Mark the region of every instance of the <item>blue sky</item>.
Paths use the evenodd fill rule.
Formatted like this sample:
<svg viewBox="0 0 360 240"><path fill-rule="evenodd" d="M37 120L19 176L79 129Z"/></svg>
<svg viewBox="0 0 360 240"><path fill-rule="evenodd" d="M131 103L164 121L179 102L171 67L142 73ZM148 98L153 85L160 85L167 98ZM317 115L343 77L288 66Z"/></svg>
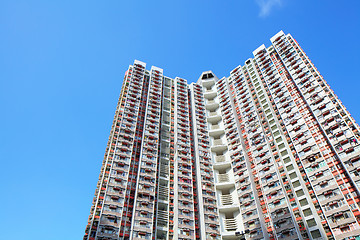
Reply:
<svg viewBox="0 0 360 240"><path fill-rule="evenodd" d="M124 73L128 66L136 59L163 68L165 75L172 77L179 76L195 82L202 71L211 70L219 77L228 76L230 71L250 57L253 50L262 44L269 46L271 37L281 30L294 36L356 120L360 121L360 88L359 73L360 1L300 0L291 0L161 1L124 1L118 0L96 1L54 1L2 0L0 5L0 106L2 110L0 144L2 197L0 201L2 208L0 239L58 240L82 238L86 224Z"/></svg>

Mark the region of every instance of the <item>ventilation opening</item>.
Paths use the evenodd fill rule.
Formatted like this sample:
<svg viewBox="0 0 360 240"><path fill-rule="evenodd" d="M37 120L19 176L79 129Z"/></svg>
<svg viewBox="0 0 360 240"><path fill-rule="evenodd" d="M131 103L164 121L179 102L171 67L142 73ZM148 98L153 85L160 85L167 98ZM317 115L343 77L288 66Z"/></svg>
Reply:
<svg viewBox="0 0 360 240"><path fill-rule="evenodd" d="M207 74L203 74L202 79L207 79L212 78L215 76L211 73L205 73Z"/></svg>

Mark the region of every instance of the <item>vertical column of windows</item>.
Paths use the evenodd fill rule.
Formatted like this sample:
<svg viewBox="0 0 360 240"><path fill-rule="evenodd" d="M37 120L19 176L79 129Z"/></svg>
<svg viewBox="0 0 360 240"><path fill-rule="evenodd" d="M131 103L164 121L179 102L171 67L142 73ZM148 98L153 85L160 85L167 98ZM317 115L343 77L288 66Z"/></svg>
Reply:
<svg viewBox="0 0 360 240"><path fill-rule="evenodd" d="M239 196L248 195L249 190L253 196L252 201L243 203L242 206L245 225L250 227L250 236L256 238L260 238L266 232L265 236L273 236L273 230L269 215L270 211L269 207L264 197L264 191L261 183L265 180L266 182L279 181L272 165L265 166L260 170L257 165L257 161L262 161L266 165L273 162L268 148L265 143L266 137L262 130L256 110L258 105L254 89L251 83L250 76L246 68L246 66L237 70L239 78L235 75L230 83L230 87L236 107L236 112L240 126L241 136L243 140L248 161L243 164L243 168L246 166L250 175L245 177L240 170L241 177L238 183L238 192ZM249 218L250 213L257 212L256 216ZM247 185L244 183L248 181Z"/></svg>
<svg viewBox="0 0 360 240"><path fill-rule="evenodd" d="M304 202L307 202L310 197L308 193L302 194L301 198L298 198L296 192L300 189L305 187L305 181L301 178L297 177L302 175L300 170L302 166L296 160L293 154L295 150L288 133L285 128L283 121L275 104L281 99L281 104L290 100L289 95L286 91L283 91L283 86L280 82L280 76L276 71L272 71L268 74L262 74L267 65L274 65L264 47L262 50L255 55L255 60L253 63L261 80L264 89L260 91L261 87L257 87L260 102L263 112L261 113L263 120L267 119L265 130L268 134L269 138L269 145L274 156L278 171L278 173L281 177L282 192L286 193L286 198L288 203L288 207L292 209L292 221L298 223L295 226L296 230L304 239L308 239L308 230L305 226L304 221L304 214L300 211L298 206ZM275 230L281 234L281 228L283 224L281 219L274 223ZM309 212L315 211L311 203ZM275 88L270 90L270 88L268 84L273 85L275 84ZM260 85L260 81L255 78L256 84ZM299 168L295 167L297 164ZM271 191L270 195L274 193Z"/></svg>
<svg viewBox="0 0 360 240"><path fill-rule="evenodd" d="M234 120L234 116L230 98L230 96L226 78L219 79L215 85L217 93L217 103L220 113L219 123L216 124L221 126L221 131L219 132L214 131L212 135L212 150L215 154L215 163L214 168L216 175L217 190L220 200L218 204L224 231L223 235L235 235L239 232L243 231L243 221L241 213L236 183L237 177L235 174L234 165L240 163L243 159L242 155L243 151L239 144L239 135L237 130L237 126Z"/></svg>
<svg viewBox="0 0 360 240"><path fill-rule="evenodd" d="M145 109L146 109L146 103L148 87L148 79L149 81L148 73L145 69L145 64L137 61L135 61L133 71L134 69L134 74L136 80L142 77L142 84L143 86L140 92L136 83L134 86L134 90L137 90L131 94L131 98L135 98L135 97L139 99L138 111L134 111L133 108L135 107L130 100L130 105L127 106L127 115L137 119L131 127L127 124L127 129L123 132L121 132L122 136L128 137L129 131L133 131L131 140L133 141L133 145L131 147L131 154L127 153L130 158L128 163L120 163L120 166L124 165L128 169L127 174L122 177L121 180L124 184L125 188L123 201L123 211L119 222L120 230L118 234L121 239L130 237L131 224L132 216L132 211L134 203L136 184L137 183L136 179L138 168L138 162L140 157L141 143L141 138L143 129Z"/></svg>
<svg viewBox="0 0 360 240"><path fill-rule="evenodd" d="M272 185L264 187L264 193L268 202L270 202L270 211L273 211L272 215L276 214L276 209L282 202L287 204L287 208L291 210L291 216L286 219L280 219L274 220L273 226L277 236L287 236L291 234L301 236L305 239L308 238L308 233L304 223L304 214L299 209L299 204L309 200L310 196L306 193L298 198L296 192L300 187L305 187L305 182L294 178L301 175L299 168L294 168L295 163L295 159L292 154L295 150L289 139L289 135L284 127L283 121L277 111L275 104L279 102L279 98L281 98L281 104L290 100L288 92L278 91L278 89L282 89L283 84L279 82L280 77L278 73L272 69L264 73L269 66L275 66L264 48L263 50L255 55L255 61L251 61L250 73L259 101L257 101L259 115L261 119L261 125L266 136L268 148L272 151L272 161L276 160L272 164L279 177L280 188L274 190ZM270 81L273 86L275 83L275 90L279 97L271 97L268 85L267 86L266 81ZM263 161L259 167L262 168L261 172L268 171L268 167L263 167ZM282 199L277 199L277 196L282 196Z"/></svg>
<svg viewBox="0 0 360 240"><path fill-rule="evenodd" d="M155 234L156 232L155 239L165 240L166 239L172 239L168 237L169 233L169 215L170 211L169 207L170 187L170 161L173 160L173 154L171 149L170 140L173 135L173 130L171 130L173 126L171 119L173 115L171 112L171 87L174 81L164 76L163 81L162 108L161 118L160 133L160 153L159 158L157 178L156 201L156 215L154 219L156 223Z"/></svg>
<svg viewBox="0 0 360 240"><path fill-rule="evenodd" d="M150 79L144 124L145 126L142 137L142 146L140 156L139 168L137 176L137 182L136 197L134 203L135 207L133 213L134 214L132 222L132 239L152 239L155 201L156 196L155 194L156 186L157 166L159 155L159 148L160 116L161 111L162 89L163 78L161 69L159 69L152 67L150 74Z"/></svg>
<svg viewBox="0 0 360 240"><path fill-rule="evenodd" d="M237 136L230 136L230 142L234 151L232 155L232 163L240 205L243 220L244 228L248 230L251 237L257 239L264 237L262 225L265 224L260 221L265 218L259 215L261 208L257 196L256 187L260 178L251 176L251 169L254 165L252 155L245 157L241 146L241 142L243 142L244 150L249 149L250 146L248 136L243 134L247 132L255 133L257 127L255 123L254 124L255 117L250 114L246 115L245 119L241 118L240 109L247 109L250 105L249 99L246 95L246 87L244 75L240 65L231 72L229 80L229 87L235 107L235 112L231 114L231 118L225 116L225 123L233 125L236 121L235 116L237 116L237 120L240 124ZM228 98L230 97L225 95L220 97L220 99ZM250 126L244 126L246 122ZM258 139L254 141L262 142ZM245 127L250 129L252 130L245 129Z"/></svg>
<svg viewBox="0 0 360 240"><path fill-rule="evenodd" d="M274 99L273 106L278 120L282 127L282 131L286 136L286 140L281 136L276 137L276 143L280 143L280 146L284 146L289 144L290 150L281 150L280 154L283 158L283 163L285 164L286 170L287 187L292 189L295 193L290 193L295 197L294 201L302 206L301 211L296 207L295 215L301 231L304 229L301 227L305 225L301 222L305 220L308 225L307 229L313 238L320 238L326 233L320 226L320 222L323 218L319 212L319 206L315 197L312 186L308 181L298 154L298 153L304 151L310 154L309 150L316 152L317 147L314 140L309 135L308 137L309 130L303 119L299 118L300 114L296 102L293 97L287 89L287 83L283 81L285 72L284 69L279 68L279 63L268 55L268 61L271 61L275 68L273 72L274 77L264 74L264 69L260 70L265 77L269 91L268 96ZM309 144L305 146L296 141L291 141L293 134L292 130L297 123L300 129L307 137L308 141L301 142L304 144ZM303 183L300 174L305 178L305 186ZM307 192L304 193L302 189L307 185ZM294 169L294 162L299 168ZM261 68L262 61L257 62ZM327 226L323 225L326 231ZM294 155L295 162L292 159ZM316 211L319 213L314 214ZM320 218L317 215L319 214Z"/></svg>
<svg viewBox="0 0 360 240"><path fill-rule="evenodd" d="M176 217L176 213L174 212L175 208L174 204L175 200L175 195L176 191L175 190L177 187L177 182L175 185L175 175L177 167L176 165L177 163L175 160L175 151L176 153L175 146L176 129L177 119L176 121L177 108L176 110L177 102L175 97L176 95L176 80L172 81L170 99L171 97L171 115L170 142L170 158L169 156L170 164L170 180L169 184L170 188L169 201L169 230L168 239L173 239L174 237L174 230L176 223L174 221Z"/></svg>
<svg viewBox="0 0 360 240"><path fill-rule="evenodd" d="M213 173L210 152L210 139L208 134L206 118L206 111L205 107L202 87L197 84L191 84L192 108L193 140L194 140L193 145L194 161L193 170L194 196L196 195L198 204L196 210L195 208L197 219L197 238L206 239L220 239L219 224L218 225L219 218L217 213L216 198L215 193Z"/></svg>
<svg viewBox="0 0 360 240"><path fill-rule="evenodd" d="M180 78L176 78L176 90L175 94L176 98L176 128L175 141L176 145L175 166L174 183L177 187L174 197L174 213L175 211L174 222L178 224L174 226L174 237L178 239L195 239L195 228L194 205L192 174L191 145L189 115L188 93L186 80Z"/></svg>

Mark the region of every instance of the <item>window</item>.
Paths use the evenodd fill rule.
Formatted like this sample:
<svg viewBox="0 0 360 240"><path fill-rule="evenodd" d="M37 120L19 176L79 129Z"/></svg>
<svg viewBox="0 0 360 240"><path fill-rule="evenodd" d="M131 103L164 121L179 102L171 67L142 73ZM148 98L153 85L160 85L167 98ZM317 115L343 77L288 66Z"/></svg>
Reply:
<svg viewBox="0 0 360 240"><path fill-rule="evenodd" d="M305 217L312 215L312 212L310 208L305 210L304 209L303 213Z"/></svg>
<svg viewBox="0 0 360 240"><path fill-rule="evenodd" d="M293 179L297 177L296 173L294 172L289 175L291 180L292 179Z"/></svg>
<svg viewBox="0 0 360 240"><path fill-rule="evenodd" d="M287 158L283 158L285 159L283 160L285 164L290 162L292 160L288 157L285 157Z"/></svg>
<svg viewBox="0 0 360 240"><path fill-rule="evenodd" d="M297 198L298 197L305 195L304 194L303 190L300 190L296 191Z"/></svg>
<svg viewBox="0 0 360 240"><path fill-rule="evenodd" d="M287 151L286 150L281 152L281 156L283 156L287 155Z"/></svg>
<svg viewBox="0 0 360 240"><path fill-rule="evenodd" d="M298 180L292 183L294 188L299 187L301 185L299 181Z"/></svg>
<svg viewBox="0 0 360 240"><path fill-rule="evenodd" d="M315 220L314 219L310 219L306 221L309 227L312 227L317 225Z"/></svg>
<svg viewBox="0 0 360 240"><path fill-rule="evenodd" d="M311 231L311 236L316 239L316 238L320 238L321 236L321 234L319 230L317 229L318 230Z"/></svg>
<svg viewBox="0 0 360 240"><path fill-rule="evenodd" d="M308 201L305 199L303 199L299 201L301 206L304 206L308 204Z"/></svg>
<svg viewBox="0 0 360 240"><path fill-rule="evenodd" d="M289 165L286 167L287 171L290 171L294 169L293 165Z"/></svg>

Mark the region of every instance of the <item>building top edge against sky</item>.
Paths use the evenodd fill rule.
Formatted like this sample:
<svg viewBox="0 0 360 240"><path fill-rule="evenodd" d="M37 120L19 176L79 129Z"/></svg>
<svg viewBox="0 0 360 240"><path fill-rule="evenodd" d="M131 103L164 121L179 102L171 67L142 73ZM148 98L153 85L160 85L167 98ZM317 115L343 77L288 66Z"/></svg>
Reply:
<svg viewBox="0 0 360 240"><path fill-rule="evenodd" d="M257 48L257 49L252 52L253 56L255 57L258 53L267 49L264 43ZM216 81L220 78L216 77L215 73L212 72L212 70L210 70L202 72L199 78L196 82L199 83L199 82L204 75L204 74L211 73L216 79ZM281 31L280 31L272 37L270 39L271 43L277 38L280 36L285 35L282 29ZM141 61L142 60L136 60L135 59L134 64L138 64L143 65L146 69L146 63ZM159 67L153 66L151 66L151 69L156 69L162 72L163 72L163 69ZM231 73L230 74L236 69L240 68L243 65L239 65L229 72ZM244 64L250 60L251 60L254 58L250 58L246 60L245 59ZM195 82L195 80L189 80L191 84L191 82ZM292 36L289 34L287 34L287 36ZM273 47L272 46L272 45L268 47L269 48ZM177 77L174 78L182 78L177 76ZM166 76L169 78L171 78L172 77ZM225 77L227 76L224 76L221 78Z"/></svg>

